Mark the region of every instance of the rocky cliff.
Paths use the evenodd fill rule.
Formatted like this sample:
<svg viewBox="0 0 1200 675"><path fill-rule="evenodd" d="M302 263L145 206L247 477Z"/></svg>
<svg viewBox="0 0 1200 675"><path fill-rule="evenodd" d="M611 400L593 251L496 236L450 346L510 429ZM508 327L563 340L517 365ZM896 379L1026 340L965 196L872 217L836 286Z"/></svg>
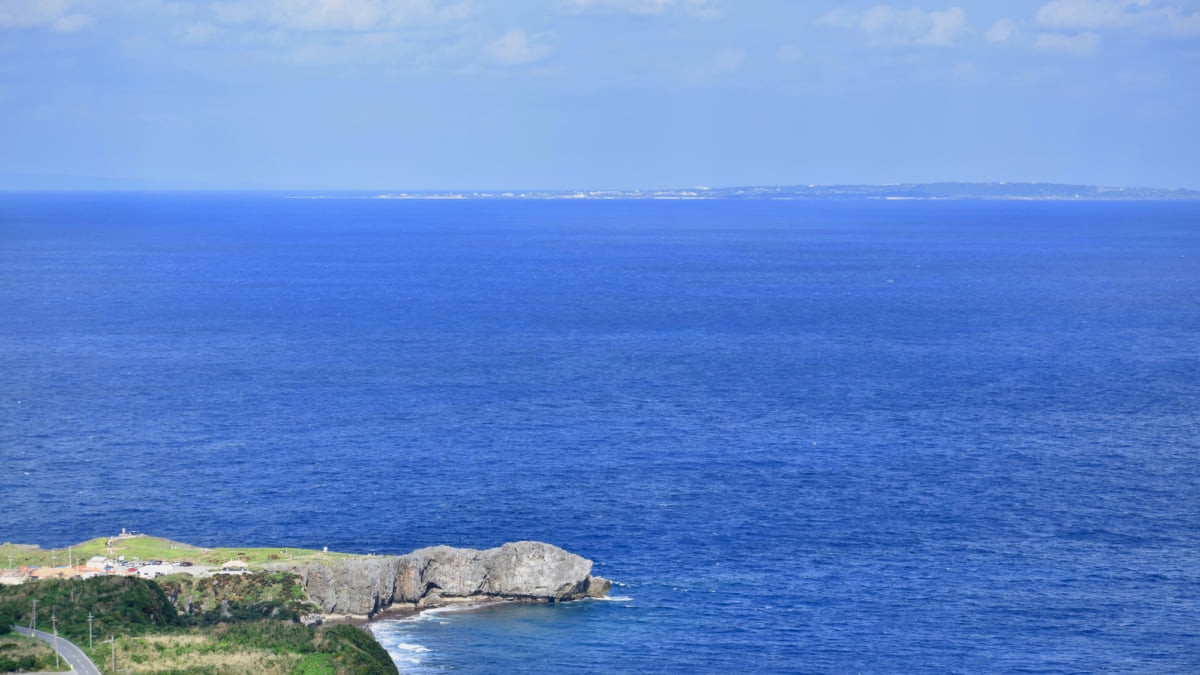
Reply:
<svg viewBox="0 0 1200 675"><path fill-rule="evenodd" d="M591 575L592 562L551 545L537 542L517 542L486 550L460 549L443 546L422 549L406 555L353 558L330 563L277 564L268 566L271 570L292 572L300 576L310 599L326 614L369 616L394 607L425 608L454 603L502 599L553 602L605 596L612 582Z"/></svg>

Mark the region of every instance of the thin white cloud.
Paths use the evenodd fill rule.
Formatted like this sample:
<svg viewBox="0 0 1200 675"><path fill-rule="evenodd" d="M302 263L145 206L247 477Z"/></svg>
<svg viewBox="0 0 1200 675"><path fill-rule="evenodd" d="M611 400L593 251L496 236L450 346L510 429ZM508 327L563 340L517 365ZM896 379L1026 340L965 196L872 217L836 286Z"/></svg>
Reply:
<svg viewBox="0 0 1200 675"><path fill-rule="evenodd" d="M560 11L573 14L594 13L624 13L643 16L660 16L672 11L679 11L702 18L713 18L720 13L712 0L561 0L558 6Z"/></svg>
<svg viewBox="0 0 1200 675"><path fill-rule="evenodd" d="M1136 20L1136 15L1127 10L1143 8L1150 3L1145 0L1052 0L1037 11L1035 19L1038 25L1047 28L1061 30L1092 30L1119 27L1129 25Z"/></svg>
<svg viewBox="0 0 1200 675"><path fill-rule="evenodd" d="M1168 13L1168 26L1170 34L1174 37L1187 38L1191 38L1200 36L1200 12L1195 12L1188 14L1176 10Z"/></svg>
<svg viewBox="0 0 1200 675"><path fill-rule="evenodd" d="M995 44L999 44L1011 42L1019 33L1019 28L1015 21L1008 19L1002 19L995 22L984 34L986 40L991 43Z"/></svg>
<svg viewBox="0 0 1200 675"><path fill-rule="evenodd" d="M934 46L943 46L951 44L969 32L969 26L964 9L953 7L943 11L930 12L929 15L932 25L928 33L919 39L918 43Z"/></svg>
<svg viewBox="0 0 1200 675"><path fill-rule="evenodd" d="M700 84L718 78L732 75L741 70L747 60L747 52L742 49L726 47L718 50L707 59L685 70L683 74L685 81L692 84Z"/></svg>
<svg viewBox="0 0 1200 675"><path fill-rule="evenodd" d="M925 11L919 8L900 9L880 4L863 13L841 10L834 10L818 18L817 24L859 31L870 45L883 47L902 46L917 46L940 47L952 45L971 31L964 9L960 7L951 7L944 10Z"/></svg>
<svg viewBox="0 0 1200 675"><path fill-rule="evenodd" d="M835 9L815 19L817 24L847 29L853 29L858 28L862 20L862 16L860 14L841 9Z"/></svg>
<svg viewBox="0 0 1200 675"><path fill-rule="evenodd" d="M204 45L213 43L218 41L223 34L221 29L209 23L201 22L186 25L178 29L176 33L181 40L186 44L191 45Z"/></svg>
<svg viewBox="0 0 1200 675"><path fill-rule="evenodd" d="M0 29L46 28L59 32L76 32L92 24L94 19L89 15L76 10L75 4L67 0L0 0Z"/></svg>
<svg viewBox="0 0 1200 675"><path fill-rule="evenodd" d="M712 65L715 72L719 74L731 74L739 70L745 62L746 58L746 53L744 50L732 48L722 48L715 53L712 60Z"/></svg>
<svg viewBox="0 0 1200 675"><path fill-rule="evenodd" d="M493 63L504 66L513 66L529 64L542 59L551 54L552 48L544 43L538 44L537 41L546 39L545 35L534 36L533 40L522 30L516 29L508 32L487 46L487 54Z"/></svg>
<svg viewBox="0 0 1200 675"><path fill-rule="evenodd" d="M1086 56L1095 53L1100 45L1101 39L1099 34L1094 32L1085 32L1074 34L1051 32L1039 33L1033 47L1039 51L1061 53L1076 56Z"/></svg>
<svg viewBox="0 0 1200 675"><path fill-rule="evenodd" d="M383 30L418 21L460 20L469 17L474 9L470 2L441 2L434 0L228 0L211 4L212 13L218 22L233 25L261 25L288 30L305 31L370 31Z"/></svg>
<svg viewBox="0 0 1200 675"><path fill-rule="evenodd" d="M1200 12L1188 12L1178 5L1164 3L1157 0L1051 0L1037 11L1035 18L1037 25L1045 29L1062 32L1085 31L1106 31L1132 29L1151 36L1181 37L1200 37Z"/></svg>
<svg viewBox="0 0 1200 675"><path fill-rule="evenodd" d="M64 16L58 19L51 24L51 29L57 32L72 33L77 32L89 27L94 23L94 19L90 15L79 13L73 13Z"/></svg>
<svg viewBox="0 0 1200 675"><path fill-rule="evenodd" d="M776 58L779 62L786 63L794 63L802 61L805 57L805 53L803 49L795 45L789 44L780 46L776 53Z"/></svg>
<svg viewBox="0 0 1200 675"><path fill-rule="evenodd" d="M465 32L478 7L474 0L222 0L214 2L183 2L176 0L121 0L127 14L134 6L141 15L153 10L168 26L169 34L183 46L229 50L253 61L299 65L354 64L405 64L414 68L434 68L475 59L486 41Z"/></svg>

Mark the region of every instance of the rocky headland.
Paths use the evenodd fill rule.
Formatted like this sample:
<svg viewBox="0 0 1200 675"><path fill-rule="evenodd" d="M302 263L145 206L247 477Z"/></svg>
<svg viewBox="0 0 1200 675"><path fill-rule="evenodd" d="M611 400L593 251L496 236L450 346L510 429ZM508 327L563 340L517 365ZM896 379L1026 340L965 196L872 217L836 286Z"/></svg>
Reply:
<svg viewBox="0 0 1200 675"><path fill-rule="evenodd" d="M486 550L464 549L440 546L421 549L405 555L356 557L332 560L266 564L263 569L297 574L311 602L315 603L326 617L368 619L388 611L411 611L454 604L502 601L556 602L606 596L612 582L591 574L592 562L555 546L538 542L522 541Z"/></svg>
<svg viewBox="0 0 1200 675"><path fill-rule="evenodd" d="M482 550L436 546L393 557L286 548L203 548L165 539L123 531L120 535L95 539L63 549L0 544L0 556L13 560L13 569L0 570L0 628L34 623L33 607L40 609L41 629L50 615L56 618L58 633L82 646L94 630L112 637L109 644L86 648L93 661L124 659L146 673L211 672L264 672L397 673L396 665L370 632L353 626L390 613L410 612L461 603L518 602L560 602L607 595L612 583L591 574L593 562L549 544L525 541Z"/></svg>

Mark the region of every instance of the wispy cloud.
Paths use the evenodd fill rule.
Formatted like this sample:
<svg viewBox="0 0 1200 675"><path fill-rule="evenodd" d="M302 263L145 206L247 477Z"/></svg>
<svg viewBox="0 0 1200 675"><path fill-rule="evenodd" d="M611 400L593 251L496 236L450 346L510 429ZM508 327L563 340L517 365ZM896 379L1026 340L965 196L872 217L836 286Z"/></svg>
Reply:
<svg viewBox="0 0 1200 675"><path fill-rule="evenodd" d="M567 13L624 13L645 16L659 16L675 10L701 18L713 18L719 15L720 11L712 0L561 0L558 6L560 11Z"/></svg>
<svg viewBox="0 0 1200 675"><path fill-rule="evenodd" d="M1177 5L1163 3L1156 0L1051 0L1037 11L1035 18L1037 25L1046 29L1060 31L1104 31L1132 29L1147 35L1173 37L1200 37L1200 12L1189 12Z"/></svg>
<svg viewBox="0 0 1200 675"><path fill-rule="evenodd" d="M182 2L175 0L125 0L112 3L110 12L113 17L131 17L136 13L140 18L153 13L178 44L193 48L206 48L213 54L237 54L248 62L267 62L300 65L405 63L423 69L435 63L459 63L477 56L484 41L468 30L478 17L478 7L473 0L222 0L215 2Z"/></svg>
<svg viewBox="0 0 1200 675"><path fill-rule="evenodd" d="M987 41L994 44L1001 44L1013 41L1019 35L1020 30L1017 23L1010 19L1002 19L997 21L985 32L984 36Z"/></svg>
<svg viewBox="0 0 1200 675"><path fill-rule="evenodd" d="M211 11L218 22L231 25L259 25L288 30L303 31L371 31L388 29L419 21L453 21L468 18L475 9L470 2L439 2L435 0L228 0L211 4Z"/></svg>
<svg viewBox="0 0 1200 675"><path fill-rule="evenodd" d="M843 10L834 10L818 18L817 24L859 31L870 45L882 47L909 46L942 47L954 44L971 30L964 10L958 7L929 11L918 8L900 9L885 5L877 5L862 13Z"/></svg>
<svg viewBox="0 0 1200 675"><path fill-rule="evenodd" d="M776 58L779 62L786 63L795 63L804 60L805 56L804 50L798 46L791 44L786 44L778 48L776 54Z"/></svg>
<svg viewBox="0 0 1200 675"><path fill-rule="evenodd" d="M183 43L190 45L205 45L217 42L223 34L223 30L210 23L204 22L197 22L188 24L176 29L175 33Z"/></svg>
<svg viewBox="0 0 1200 675"><path fill-rule="evenodd" d="M1092 32L1085 32L1074 34L1051 32L1039 33L1033 46L1037 51L1063 53L1074 56L1086 56L1096 52L1101 42L1099 34Z"/></svg>
<svg viewBox="0 0 1200 675"><path fill-rule="evenodd" d="M504 66L513 66L529 64L544 58L551 53L552 48L543 42L549 37L543 33L531 38L521 29L513 29L488 45L486 51L488 56L493 63Z"/></svg>
<svg viewBox="0 0 1200 675"><path fill-rule="evenodd" d="M747 61L747 54L745 50L731 47L725 47L718 50L705 59L683 70L683 80L689 84L696 85L702 84L715 79L733 75L741 71Z"/></svg>
<svg viewBox="0 0 1200 675"><path fill-rule="evenodd" d="M76 32L92 24L94 20L92 16L79 10L74 3L67 0L0 0L0 29L20 29L41 28L61 32Z"/></svg>
<svg viewBox="0 0 1200 675"><path fill-rule="evenodd" d="M1047 28L1063 30L1091 30L1126 26L1136 21L1138 11L1150 3L1143 0L1053 0L1036 11L1036 24Z"/></svg>

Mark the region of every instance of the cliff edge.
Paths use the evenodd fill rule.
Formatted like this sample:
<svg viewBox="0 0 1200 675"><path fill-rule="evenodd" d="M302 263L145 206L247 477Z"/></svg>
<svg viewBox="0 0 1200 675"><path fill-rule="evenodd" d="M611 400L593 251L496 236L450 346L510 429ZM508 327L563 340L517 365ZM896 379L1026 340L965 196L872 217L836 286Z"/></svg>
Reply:
<svg viewBox="0 0 1200 675"><path fill-rule="evenodd" d="M591 575L592 561L549 544L523 541L485 550L463 549L441 546L426 548L405 555L361 557L323 562L269 563L264 569L293 573L299 576L309 597L325 614L370 617L388 609L422 609L457 603L508 600L555 602L606 596L611 587L611 581Z"/></svg>

